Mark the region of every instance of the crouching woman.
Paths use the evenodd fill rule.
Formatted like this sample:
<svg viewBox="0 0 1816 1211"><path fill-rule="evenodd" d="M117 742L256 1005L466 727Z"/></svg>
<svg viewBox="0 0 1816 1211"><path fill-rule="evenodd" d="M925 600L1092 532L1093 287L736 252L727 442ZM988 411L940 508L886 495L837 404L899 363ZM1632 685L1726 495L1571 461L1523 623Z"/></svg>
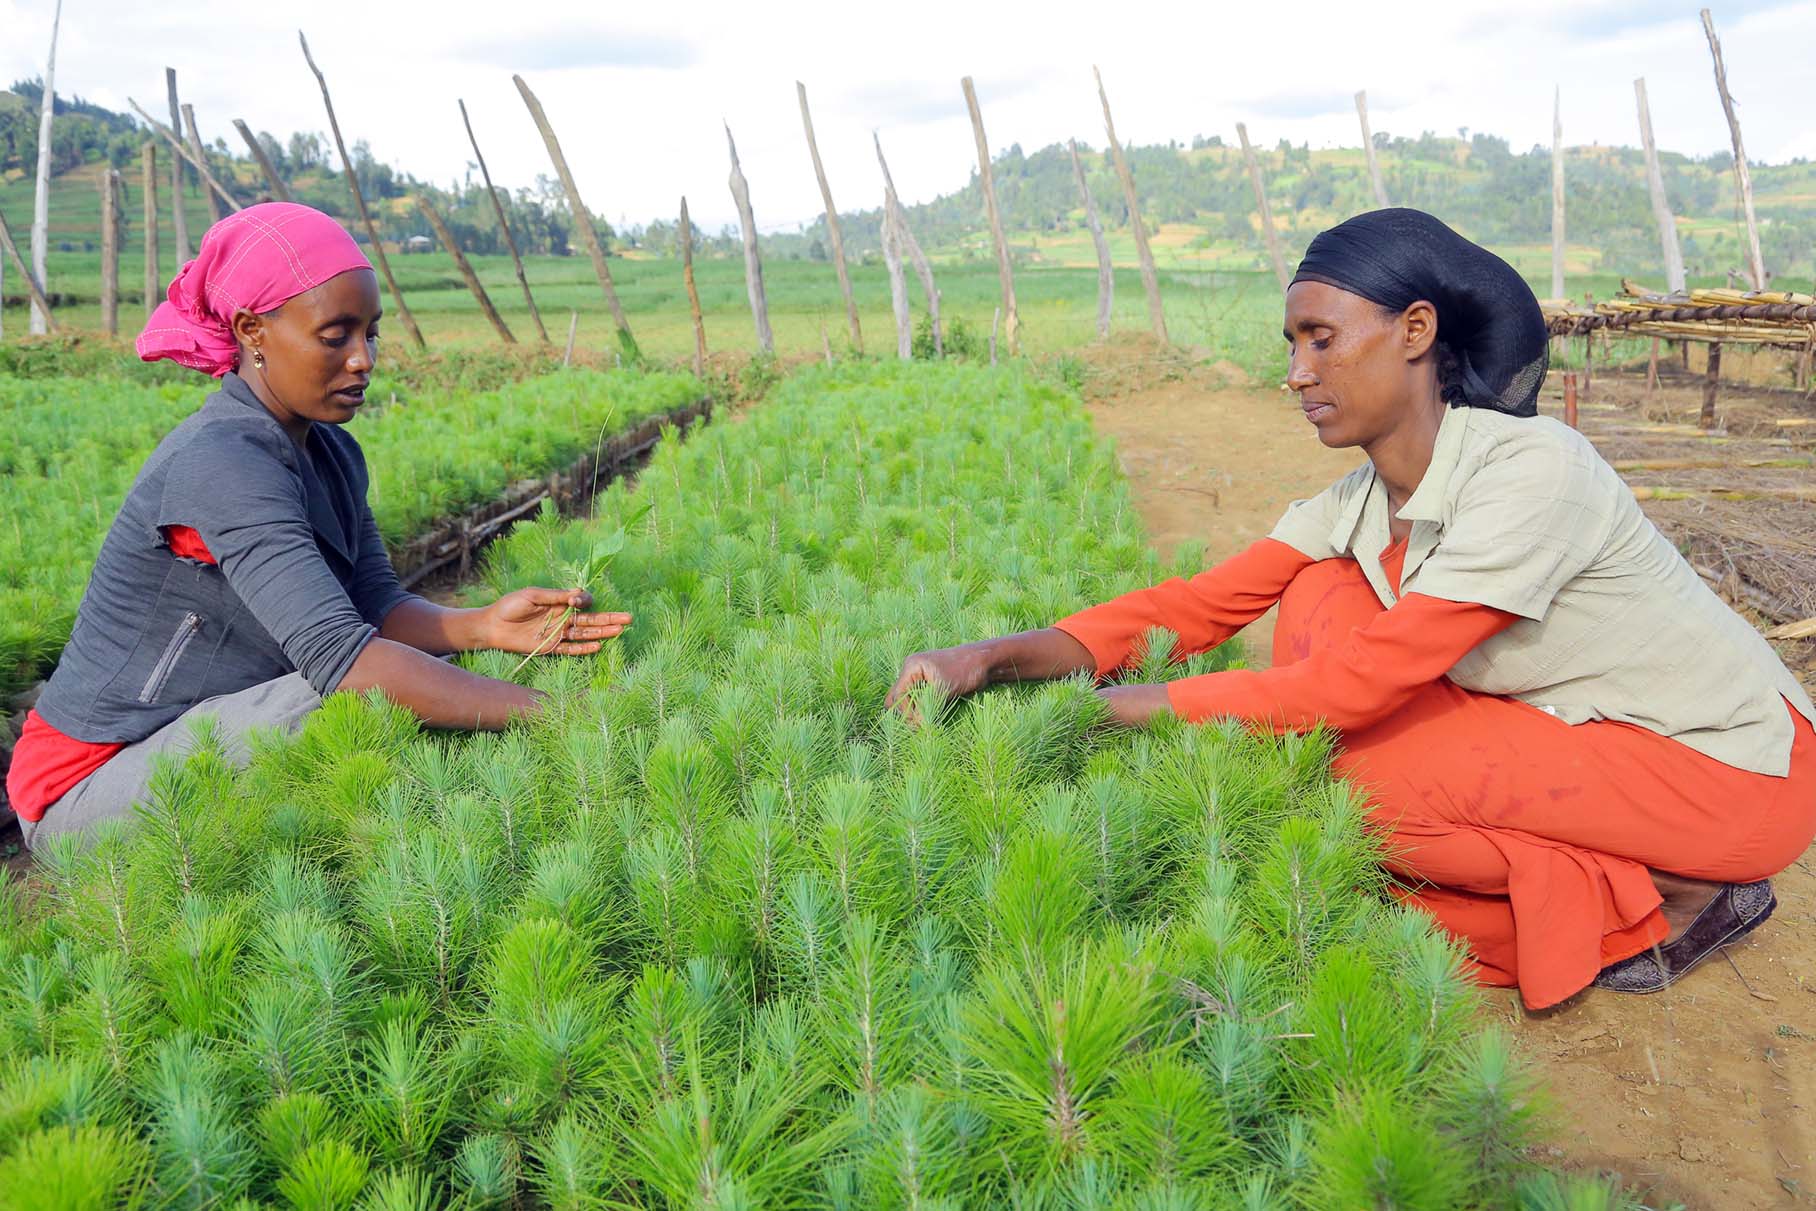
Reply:
<svg viewBox="0 0 1816 1211"><path fill-rule="evenodd" d="M145 463L102 544L70 640L15 749L6 785L28 846L125 814L146 795L154 756L183 751L199 716L211 716L231 758L243 760L251 728L293 729L331 693L378 689L436 728L496 729L539 708L538 692L462 670L438 657L478 649L575 655L595 652L630 623L629 615L578 613L591 605L585 592L525 588L478 609L444 609L404 590L389 560L367 501L367 469L358 442L342 427L359 413L374 365L381 308L376 278L363 253L338 222L306 206L272 202L242 210L211 228L136 342L145 361L168 358L221 381L202 407L166 436Z"/></svg>
<svg viewBox="0 0 1816 1211"><path fill-rule="evenodd" d="M1289 384L1324 445L1361 448L1367 461L1318 497L1292 505L1269 538L1198 576L1126 595L1040 630L909 657L890 699L925 681L965 694L994 682L1124 669L1150 627L1177 631L1181 655L1212 649L1278 603L1273 667L1101 690L1117 720L1135 726L1163 711L1191 720L1236 719L1266 733L1334 726L1342 744L1335 771L1365 789L1397 893L1466 944L1477 975L1488 984L1518 985L1527 1007L1549 1007L1591 984L1616 991L1654 992L1765 921L1776 905L1768 878L1795 861L1816 833L1816 707L1757 632L1715 597L1636 505L1632 493L1580 434L1535 412L1547 364L1547 331L1531 288L1504 262L1416 210L1383 210L1355 218L1315 238L1286 296Z"/></svg>

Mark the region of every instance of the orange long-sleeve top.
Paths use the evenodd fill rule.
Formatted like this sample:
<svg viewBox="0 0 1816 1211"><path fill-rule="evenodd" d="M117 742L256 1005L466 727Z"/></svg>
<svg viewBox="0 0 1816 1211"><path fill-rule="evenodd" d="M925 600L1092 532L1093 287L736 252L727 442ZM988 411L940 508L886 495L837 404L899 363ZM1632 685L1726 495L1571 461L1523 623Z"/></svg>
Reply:
<svg viewBox="0 0 1816 1211"><path fill-rule="evenodd" d="M1363 727L1389 716L1422 687L1440 679L1470 650L1518 620L1516 615L1478 603L1456 602L1415 594L1406 595L1339 644L1297 662L1260 670L1230 670L1172 681L1166 689L1173 713L1192 722L1231 717L1272 732L1305 731L1324 724L1343 730ZM1213 649L1269 610L1311 559L1285 543L1267 538L1190 579L1176 578L1079 612L1054 625L1088 648L1101 678L1126 666L1149 628L1164 628L1179 635L1178 658ZM1382 567L1398 594L1406 546L1400 541L1381 553Z"/></svg>

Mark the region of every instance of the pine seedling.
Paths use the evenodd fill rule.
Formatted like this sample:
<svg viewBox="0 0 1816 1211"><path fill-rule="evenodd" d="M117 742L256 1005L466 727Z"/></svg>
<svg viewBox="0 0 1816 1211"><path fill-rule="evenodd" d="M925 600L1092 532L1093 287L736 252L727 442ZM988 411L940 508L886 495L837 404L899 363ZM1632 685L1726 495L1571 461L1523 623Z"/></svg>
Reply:
<svg viewBox="0 0 1816 1211"><path fill-rule="evenodd" d="M1648 1206L1624 1188L1617 1176L1536 1172L1525 1176L1515 1188L1513 1205L1520 1211L1651 1211ZM1673 1211L1683 1211L1680 1204Z"/></svg>
<svg viewBox="0 0 1816 1211"><path fill-rule="evenodd" d="M904 1085L891 1090L854 1144L861 1164L862 1199L852 1205L889 1211L933 1211L937 1208L956 1209L962 1205L963 1162L968 1158L954 1121L954 1106L920 1085Z"/></svg>
<svg viewBox="0 0 1816 1211"><path fill-rule="evenodd" d="M233 1013L233 1033L243 1061L268 1096L278 1097L299 1090L318 1090L326 1087L334 1075L333 1066L343 1040L333 1012L325 1012L317 998L306 993L300 997L292 983L268 976L253 986Z"/></svg>
<svg viewBox="0 0 1816 1211"><path fill-rule="evenodd" d="M1359 1096L1369 1090L1395 1095L1419 1087L1414 1038L1418 1026L1408 1023L1391 987L1374 964L1358 947L1338 946L1326 952L1307 989L1304 1003L1294 1014L1294 1030L1309 1035L1294 1052L1300 1066L1294 1082L1309 1104L1316 1104L1331 1094Z"/></svg>
<svg viewBox="0 0 1816 1211"><path fill-rule="evenodd" d="M551 542L549 563L555 569L556 582L585 591L598 584L625 544L627 531L638 522L650 508L646 505L615 529L595 540L582 560L559 560ZM513 677L534 658L555 647L577 611L570 604L549 627L547 636L509 672ZM545 498L537 521L553 531L557 514L552 500Z"/></svg>
<svg viewBox="0 0 1816 1211"><path fill-rule="evenodd" d="M1512 1040L1501 1028L1488 1028L1467 1043L1440 1082L1439 1121L1474 1174L1480 1197L1486 1202L1510 1186L1532 1166L1524 1151L1536 1142L1547 1108L1536 1075L1517 1054Z"/></svg>
<svg viewBox="0 0 1816 1211"><path fill-rule="evenodd" d="M229 1202L249 1187L255 1172L258 1153L237 1121L237 1108L225 1088L218 1062L187 1036L178 1036L160 1046L150 1101L153 1113L151 1137L153 1163L152 1190L161 1205L183 1208L204 1208Z"/></svg>
<svg viewBox="0 0 1816 1211"><path fill-rule="evenodd" d="M0 1206L51 1211L106 1211L136 1202L135 1190L141 1185L146 1162L144 1146L121 1128L92 1126L47 1128L18 1137L0 1161Z"/></svg>
<svg viewBox="0 0 1816 1211"><path fill-rule="evenodd" d="M432 1211L436 1204L436 1189L433 1181L418 1169L390 1169L375 1176L368 1182L365 1193L357 1205L358 1211Z"/></svg>
<svg viewBox="0 0 1816 1211"><path fill-rule="evenodd" d="M63 1036L72 1045L99 1056L116 1081L125 1081L151 1043L158 1025L151 1006L151 996L144 983L132 974L121 952L109 950L89 954L78 965L78 991L65 1010Z"/></svg>
<svg viewBox="0 0 1816 1211"><path fill-rule="evenodd" d="M344 1141L336 1138L325 1138L311 1144L300 1152L276 1183L276 1191L296 1211L337 1211L350 1205L365 1187L369 1173L369 1163L363 1154Z"/></svg>
<svg viewBox="0 0 1816 1211"><path fill-rule="evenodd" d="M692 948L701 904L699 885L690 877L685 845L671 829L653 828L631 843L624 856L625 871L644 944L667 966L676 968Z"/></svg>
<svg viewBox="0 0 1816 1211"><path fill-rule="evenodd" d="M1153 1031L1154 988L1122 965L1102 963L1096 952L1075 946L1050 966L1027 970L1008 962L982 968L964 1015L964 1035L972 1063L966 1093L997 1128L997 1145L1018 1172L1052 1172L1100 1150L1098 1117L1119 1064Z"/></svg>
<svg viewBox="0 0 1816 1211"><path fill-rule="evenodd" d="M632 1105L652 1104L672 1099L680 1094L684 1058L683 1039L688 1024L689 1006L686 991L672 969L653 965L645 966L624 999L619 1045L624 1096Z"/></svg>
<svg viewBox="0 0 1816 1211"><path fill-rule="evenodd" d="M1368 1207L1388 1211L1445 1211L1468 1204L1471 1181L1466 1164L1424 1116L1385 1089L1369 1089L1346 1096L1330 1109L1317 1126L1312 1171L1304 1198L1307 1205L1323 1207Z"/></svg>
<svg viewBox="0 0 1816 1211"><path fill-rule="evenodd" d="M363 1137L388 1164L407 1167L420 1165L429 1160L449 1121L462 1067L458 1059L438 1052L432 1040L412 1023L395 1019L384 1023L360 1048L342 1098Z"/></svg>
<svg viewBox="0 0 1816 1211"><path fill-rule="evenodd" d="M1207 1178L1235 1154L1237 1145L1208 1088L1202 1070L1180 1058L1162 1055L1137 1058L1116 1077L1114 1092L1104 1101L1102 1118L1110 1149L1130 1172L1161 1183L1191 1183Z"/></svg>
<svg viewBox="0 0 1816 1211"><path fill-rule="evenodd" d="M235 962L243 942L244 923L238 911L218 909L204 899L190 897L183 900L171 932L149 956L155 984L163 995L165 1009L179 1028L201 1035L213 1034L231 1012Z"/></svg>
<svg viewBox="0 0 1816 1211"><path fill-rule="evenodd" d="M820 1007L820 1020L834 1070L842 1086L859 1100L866 1117L874 1115L881 1090L895 1082L907 1069L908 1039L905 1032L906 994L884 931L873 917L862 914L846 918L841 945L827 984L827 995Z"/></svg>
<svg viewBox="0 0 1816 1211"><path fill-rule="evenodd" d="M278 1170L287 1170L303 1152L318 1142L336 1136L341 1128L332 1106L322 1094L310 1091L283 1094L265 1103L258 1111L256 1130L263 1159Z"/></svg>
<svg viewBox="0 0 1816 1211"><path fill-rule="evenodd" d="M772 722L761 750L761 768L764 777L780 789L782 806L788 817L790 828L799 832L807 815L811 788L828 773L831 762L832 741L821 721L816 717L779 714Z"/></svg>
<svg viewBox="0 0 1816 1211"><path fill-rule="evenodd" d="M895 855L897 890L893 900L903 906L903 915L911 919L934 911L949 888L957 865L957 832L940 798L937 780L923 770L909 770L891 796L885 823L887 831L886 852Z"/></svg>
<svg viewBox="0 0 1816 1211"><path fill-rule="evenodd" d="M1368 857L1348 847L1330 843L1315 821L1296 816L1283 822L1257 867L1242 897L1249 916L1282 963L1300 979L1310 976L1326 948L1354 939L1371 903L1354 891L1359 881L1373 877Z"/></svg>
<svg viewBox="0 0 1816 1211"><path fill-rule="evenodd" d="M1087 884L1087 855L1079 839L1069 831L1039 829L1017 836L1010 842L982 898L987 933L978 947L1010 959L1021 969L1031 971L1052 965L1082 932L1093 904ZM1062 802L1055 806L1063 828L1069 805Z"/></svg>
<svg viewBox="0 0 1816 1211"><path fill-rule="evenodd" d="M839 926L837 896L816 873L802 871L787 883L774 955L784 988L801 990L812 1005L819 1006L823 1000Z"/></svg>
<svg viewBox="0 0 1816 1211"><path fill-rule="evenodd" d="M819 783L815 792L818 822L812 856L820 875L833 890L842 916L849 920L859 913L881 909L881 894L887 882L887 860L882 848L884 834L872 803L873 789L868 782L834 777Z"/></svg>
<svg viewBox="0 0 1816 1211"><path fill-rule="evenodd" d="M779 806L779 793L771 786L752 794L753 804L745 816L727 822L722 848L722 868L714 880L723 901L739 916L759 951L772 946L782 909L783 888L796 864L794 835L787 827Z"/></svg>
<svg viewBox="0 0 1816 1211"><path fill-rule="evenodd" d="M453 1169L455 1188L465 1196L466 1205L477 1211L503 1207L514 1201L521 1180L522 1160L516 1145L503 1134L488 1132L468 1136L461 1142L454 1156Z"/></svg>
<svg viewBox="0 0 1816 1211"><path fill-rule="evenodd" d="M530 1145L529 1182L548 1211L593 1211L609 1206L608 1194L615 1165L616 1135L568 1111Z"/></svg>
<svg viewBox="0 0 1816 1211"><path fill-rule="evenodd" d="M603 943L611 921L607 909L612 897L605 879L605 868L583 840L570 840L542 845L531 858L518 914L525 918L544 917L556 920L595 946Z"/></svg>
<svg viewBox="0 0 1816 1211"><path fill-rule="evenodd" d="M49 835L34 851L39 867L45 872L57 900L61 928L68 935L113 947L128 960L138 960L141 950L140 935L168 917L170 906L159 882L133 870L133 823L128 819L103 820L85 835L74 831Z"/></svg>
<svg viewBox="0 0 1816 1211"><path fill-rule="evenodd" d="M707 843L729 810L733 797L724 780L719 764L690 728L684 731L674 726L678 719L665 726L663 737L650 752L642 769L649 809L656 823L671 830L680 843L688 883L697 885L702 881L708 860Z"/></svg>

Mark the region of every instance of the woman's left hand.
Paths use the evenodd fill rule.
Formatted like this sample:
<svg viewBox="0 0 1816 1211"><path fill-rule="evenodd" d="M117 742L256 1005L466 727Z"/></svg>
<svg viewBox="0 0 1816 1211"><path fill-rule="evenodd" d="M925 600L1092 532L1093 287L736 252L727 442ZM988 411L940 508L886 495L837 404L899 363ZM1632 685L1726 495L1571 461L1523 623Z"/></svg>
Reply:
<svg viewBox="0 0 1816 1211"><path fill-rule="evenodd" d="M1096 692L1108 707L1111 721L1120 726L1137 727L1146 725L1157 715L1172 711L1165 684L1132 684L1104 687Z"/></svg>
<svg viewBox="0 0 1816 1211"><path fill-rule="evenodd" d="M629 613L584 613L593 605L591 595L581 590L556 590L532 587L511 592L485 608L487 647L520 654L588 655L600 651L604 641L619 636L633 621Z"/></svg>

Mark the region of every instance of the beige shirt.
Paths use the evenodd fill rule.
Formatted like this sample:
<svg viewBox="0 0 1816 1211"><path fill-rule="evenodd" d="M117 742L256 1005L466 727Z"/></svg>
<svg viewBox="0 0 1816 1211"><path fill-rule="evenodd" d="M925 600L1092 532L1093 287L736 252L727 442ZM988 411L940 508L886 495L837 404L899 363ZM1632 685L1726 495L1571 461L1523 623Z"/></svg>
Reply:
<svg viewBox="0 0 1816 1211"><path fill-rule="evenodd" d="M1443 418L1428 471L1398 516L1412 522L1401 592L1486 605L1518 615L1520 619L1464 656L1447 676L1466 690L1518 698L1570 724L1612 719L1648 728L1733 767L1776 776L1787 774L1794 730L1783 700L1816 724L1816 707L1760 634L1715 595L1641 511L1630 490L1581 434L1550 418L1517 418L1486 409L1450 408ZM1368 462L1316 497L1292 504L1271 535L1313 559L1354 557L1385 606L1397 601L1378 558L1390 542L1386 490Z"/></svg>

